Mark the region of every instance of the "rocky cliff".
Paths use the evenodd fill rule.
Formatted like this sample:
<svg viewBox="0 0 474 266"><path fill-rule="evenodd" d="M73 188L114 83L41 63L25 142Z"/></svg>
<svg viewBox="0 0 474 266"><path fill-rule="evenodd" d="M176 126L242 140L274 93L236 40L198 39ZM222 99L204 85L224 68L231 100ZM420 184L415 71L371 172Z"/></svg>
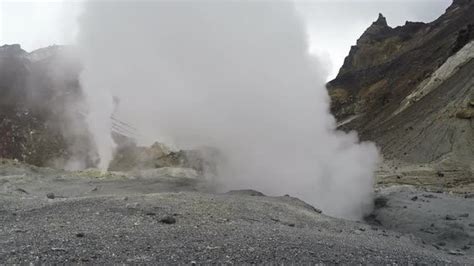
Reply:
<svg viewBox="0 0 474 266"><path fill-rule="evenodd" d="M29 53L23 50L19 44L0 46L0 158L15 159L19 161L38 166L46 166L71 170L77 170L96 166L97 162L96 150L88 130L86 122L87 106L84 99L79 77L82 69L79 59L75 55L74 48L65 46L52 46L39 49ZM110 170L127 170L172 167L189 167L201 172L212 168L209 162L202 159L213 157L204 154L207 150L170 151L162 144L156 143L150 147L138 147L134 140L136 129L115 117L112 117L112 130L114 139L118 145L115 156L110 166Z"/></svg>
<svg viewBox="0 0 474 266"><path fill-rule="evenodd" d="M391 28L381 13L378 18L362 35L350 51L336 78L326 85L332 99L331 108L339 122L339 127L344 130L357 130L363 140L374 140L381 149L385 159L413 163L434 163L445 169L463 169L472 174L474 167L474 102L474 0L455 0L442 16L430 23L408 22L403 26Z"/></svg>
<svg viewBox="0 0 474 266"><path fill-rule="evenodd" d="M67 161L85 161L91 147L83 116L82 93L79 82L80 64L67 47L53 46L41 49L28 53L21 49L20 45L5 45L0 47L0 157L20 160L31 164L43 166L47 165L64 167Z"/></svg>

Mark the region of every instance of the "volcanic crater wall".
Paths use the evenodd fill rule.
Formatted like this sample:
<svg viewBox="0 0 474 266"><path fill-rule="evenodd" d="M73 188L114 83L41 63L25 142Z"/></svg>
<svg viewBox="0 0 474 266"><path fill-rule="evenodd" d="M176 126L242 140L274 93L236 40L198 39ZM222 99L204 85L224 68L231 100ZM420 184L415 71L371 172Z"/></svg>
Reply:
<svg viewBox="0 0 474 266"><path fill-rule="evenodd" d="M462 168L472 172L474 157L473 105L474 93L474 61L472 57L474 42L474 0L455 0L442 16L430 23L408 22L403 26L392 28L388 26L385 18L380 14L378 18L363 34L351 49L337 77L327 84L332 101L331 109L340 123L340 128L346 130L357 130L363 140L374 140L381 149L386 159L394 159L412 163L444 162L447 168Z"/></svg>

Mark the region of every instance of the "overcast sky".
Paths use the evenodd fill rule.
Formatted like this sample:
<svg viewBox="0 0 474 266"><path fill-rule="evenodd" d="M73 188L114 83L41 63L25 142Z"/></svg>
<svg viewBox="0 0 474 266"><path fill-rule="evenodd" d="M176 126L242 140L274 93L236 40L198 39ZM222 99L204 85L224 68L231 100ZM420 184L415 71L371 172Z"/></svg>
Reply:
<svg viewBox="0 0 474 266"><path fill-rule="evenodd" d="M439 17L450 4L452 0L309 0L298 2L298 7L307 22L311 52L320 56L328 66L331 78L335 76L350 48L362 33L377 17L379 13L383 13L387 18L388 23L391 27L402 25L407 21L420 21L429 22ZM0 0L0 45L16 43L20 43L24 49L28 51L54 44L64 44L73 43L77 30L76 20L81 9L81 0Z"/></svg>

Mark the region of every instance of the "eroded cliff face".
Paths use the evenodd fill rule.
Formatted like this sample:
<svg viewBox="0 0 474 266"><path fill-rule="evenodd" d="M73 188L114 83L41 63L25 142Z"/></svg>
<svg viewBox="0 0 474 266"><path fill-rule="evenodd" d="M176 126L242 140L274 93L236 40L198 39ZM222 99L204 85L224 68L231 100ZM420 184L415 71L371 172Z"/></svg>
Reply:
<svg viewBox="0 0 474 266"><path fill-rule="evenodd" d="M375 141L381 149L386 159L395 159L413 163L443 162L446 167L461 167L473 172L474 150L473 111L472 100L474 96L474 0L455 0L441 17L430 23L408 22L403 26L392 28L388 26L384 17L380 14L378 19L366 30L350 51L337 77L327 85L332 101L331 109L339 121L341 129L358 131L362 139Z"/></svg>

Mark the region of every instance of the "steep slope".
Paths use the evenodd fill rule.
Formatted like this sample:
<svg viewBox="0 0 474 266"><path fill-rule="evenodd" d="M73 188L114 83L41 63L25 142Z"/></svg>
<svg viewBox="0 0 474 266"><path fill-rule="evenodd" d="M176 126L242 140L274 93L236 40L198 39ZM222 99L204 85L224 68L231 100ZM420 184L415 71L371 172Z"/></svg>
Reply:
<svg viewBox="0 0 474 266"><path fill-rule="evenodd" d="M408 22L402 27L390 28L382 15L368 28L352 48L336 78L327 85L332 101L332 110L340 122L340 128L346 130L357 130L363 140L374 140L381 149L385 159L412 163L434 163L442 169L453 169L466 171L471 174L474 170L474 132L473 128L474 68L474 0L455 0L441 17L429 24Z"/></svg>

